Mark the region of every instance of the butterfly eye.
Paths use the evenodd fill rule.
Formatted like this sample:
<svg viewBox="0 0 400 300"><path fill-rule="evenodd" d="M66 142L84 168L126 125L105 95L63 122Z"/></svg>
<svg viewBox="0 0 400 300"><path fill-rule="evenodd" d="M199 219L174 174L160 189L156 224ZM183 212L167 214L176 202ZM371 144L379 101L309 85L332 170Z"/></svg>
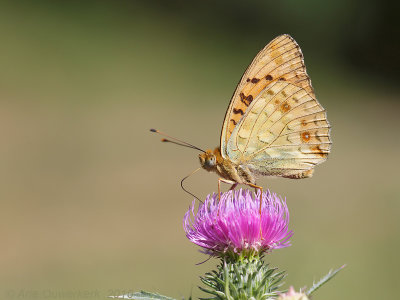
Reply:
<svg viewBox="0 0 400 300"><path fill-rule="evenodd" d="M207 167L214 167L215 165L215 157L209 157L205 159L204 164Z"/></svg>

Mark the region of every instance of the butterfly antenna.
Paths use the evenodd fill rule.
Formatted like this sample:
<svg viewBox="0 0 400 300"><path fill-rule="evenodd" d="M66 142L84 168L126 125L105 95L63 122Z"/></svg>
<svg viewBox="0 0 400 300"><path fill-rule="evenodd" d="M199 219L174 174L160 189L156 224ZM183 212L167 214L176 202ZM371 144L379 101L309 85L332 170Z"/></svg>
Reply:
<svg viewBox="0 0 400 300"><path fill-rule="evenodd" d="M151 132L154 132L160 134L169 138L170 139L162 139L162 142L167 142L174 143L174 144L190 148L198 150L202 152L206 152L204 150L189 143L170 136L158 130L154 129L150 129Z"/></svg>
<svg viewBox="0 0 400 300"><path fill-rule="evenodd" d="M194 149L198 149L196 148L195 147L180 143L179 143L175 141L169 140L164 138L160 141L165 142L167 142L175 144L181 146L190 148Z"/></svg>
<svg viewBox="0 0 400 300"><path fill-rule="evenodd" d="M185 192L189 194L195 198L200 202L203 204L204 202L201 200L196 196L184 188L183 183L186 179L201 169L201 167L199 167L188 175L184 177L181 181L181 187Z"/></svg>
<svg viewBox="0 0 400 300"><path fill-rule="evenodd" d="M206 262L212 258L212 257L210 254L209 258L208 258L205 260L199 263L194 264L196 265L200 265Z"/></svg>

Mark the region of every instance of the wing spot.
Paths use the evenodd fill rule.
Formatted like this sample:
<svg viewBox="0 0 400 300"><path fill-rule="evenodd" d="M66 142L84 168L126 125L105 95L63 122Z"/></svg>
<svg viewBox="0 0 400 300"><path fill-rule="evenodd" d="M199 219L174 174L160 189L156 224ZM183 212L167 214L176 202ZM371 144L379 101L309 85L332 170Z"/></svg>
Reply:
<svg viewBox="0 0 400 300"><path fill-rule="evenodd" d="M233 108L233 112L234 114L238 114L241 113L239 114L244 115L244 111L241 109L237 109Z"/></svg>
<svg viewBox="0 0 400 300"><path fill-rule="evenodd" d="M301 122L301 126L305 127L306 125L307 127L307 123L305 119L304 118Z"/></svg>
<svg viewBox="0 0 400 300"><path fill-rule="evenodd" d="M299 101L299 100L297 96L293 96L292 100L293 99L297 104Z"/></svg>
<svg viewBox="0 0 400 300"><path fill-rule="evenodd" d="M246 82L250 82L250 78L247 78Z"/></svg>
<svg viewBox="0 0 400 300"><path fill-rule="evenodd" d="M313 147L312 146L311 151L315 154L317 154L321 156L321 157L325 157L329 154L325 152L323 152L323 151L318 145Z"/></svg>
<svg viewBox="0 0 400 300"><path fill-rule="evenodd" d="M283 89L282 94L284 97L287 97L287 94Z"/></svg>
<svg viewBox="0 0 400 300"><path fill-rule="evenodd" d="M244 93L240 93L240 98L241 102L245 104L247 106L249 106L247 102L246 101L246 95L245 97Z"/></svg>
<svg viewBox="0 0 400 300"><path fill-rule="evenodd" d="M257 78L252 78L251 80L252 84L253 82L254 84L259 82L261 80Z"/></svg>
<svg viewBox="0 0 400 300"><path fill-rule="evenodd" d="M282 57L279 57L275 58L275 63L278 65L282 65L284 63L284 59Z"/></svg>
<svg viewBox="0 0 400 300"><path fill-rule="evenodd" d="M305 142L309 142L311 138L311 136L309 132L307 130L306 132L302 132L300 135L301 139Z"/></svg>
<svg viewBox="0 0 400 300"><path fill-rule="evenodd" d="M280 109L282 112L286 112L290 110L291 106L286 102L285 102L281 105Z"/></svg>
<svg viewBox="0 0 400 300"><path fill-rule="evenodd" d="M269 91L268 89L267 94L272 95L276 94L275 93L274 91L270 90Z"/></svg>
<svg viewBox="0 0 400 300"><path fill-rule="evenodd" d="M287 80L283 77L279 78L279 81L285 81Z"/></svg>
<svg viewBox="0 0 400 300"><path fill-rule="evenodd" d="M273 77L270 75L268 75L264 78L269 81L273 80Z"/></svg>
<svg viewBox="0 0 400 300"><path fill-rule="evenodd" d="M237 123L234 119L230 119L230 120L235 126ZM231 130L231 132L232 132L232 131Z"/></svg>
<svg viewBox="0 0 400 300"><path fill-rule="evenodd" d="M240 93L240 98L241 102L245 104L247 106L249 106L253 100L253 96L251 95L245 96L243 92Z"/></svg>

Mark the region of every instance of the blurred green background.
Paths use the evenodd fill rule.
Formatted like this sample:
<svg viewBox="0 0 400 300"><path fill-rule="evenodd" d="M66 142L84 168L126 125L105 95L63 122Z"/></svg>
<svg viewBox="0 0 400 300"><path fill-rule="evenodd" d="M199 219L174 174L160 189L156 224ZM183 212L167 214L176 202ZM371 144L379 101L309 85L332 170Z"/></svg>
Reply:
<svg viewBox="0 0 400 300"><path fill-rule="evenodd" d="M397 11L389 1L316 1L158 1L0 1L0 126L1 136L0 159L1 238L0 267L0 296L6 299L88 299L144 289L176 297L201 296L198 277L214 267L216 260L194 265L206 259L185 237L182 227L182 218L192 199L180 189L179 181L198 166L197 152L158 142L159 138L147 130L153 126L203 148L213 148L219 144L220 129L229 100L242 73L258 51L277 35L289 32L300 44L318 99L328 112L334 143L329 160L317 168L313 179L299 180L261 178L259 183L286 197L291 214L292 247L276 251L266 257L267 261L288 272L287 283L299 288L310 284L328 271L345 263L348 267L315 295L314 299L394 299L398 293L399 248L400 244L399 159L399 45ZM187 180L186 187L202 198L217 189L217 176L202 171Z"/></svg>

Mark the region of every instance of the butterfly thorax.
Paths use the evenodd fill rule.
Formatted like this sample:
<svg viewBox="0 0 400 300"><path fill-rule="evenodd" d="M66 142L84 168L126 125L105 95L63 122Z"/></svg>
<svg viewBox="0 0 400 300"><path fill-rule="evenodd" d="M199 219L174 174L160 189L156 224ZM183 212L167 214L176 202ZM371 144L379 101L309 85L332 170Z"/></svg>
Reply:
<svg viewBox="0 0 400 300"><path fill-rule="evenodd" d="M239 165L233 162L228 158L224 158L221 154L220 148L219 147L212 150L208 150L201 154L199 156L200 163L203 168L208 171L217 173L222 178L238 183L248 183L255 184L255 179L251 171L244 165Z"/></svg>

